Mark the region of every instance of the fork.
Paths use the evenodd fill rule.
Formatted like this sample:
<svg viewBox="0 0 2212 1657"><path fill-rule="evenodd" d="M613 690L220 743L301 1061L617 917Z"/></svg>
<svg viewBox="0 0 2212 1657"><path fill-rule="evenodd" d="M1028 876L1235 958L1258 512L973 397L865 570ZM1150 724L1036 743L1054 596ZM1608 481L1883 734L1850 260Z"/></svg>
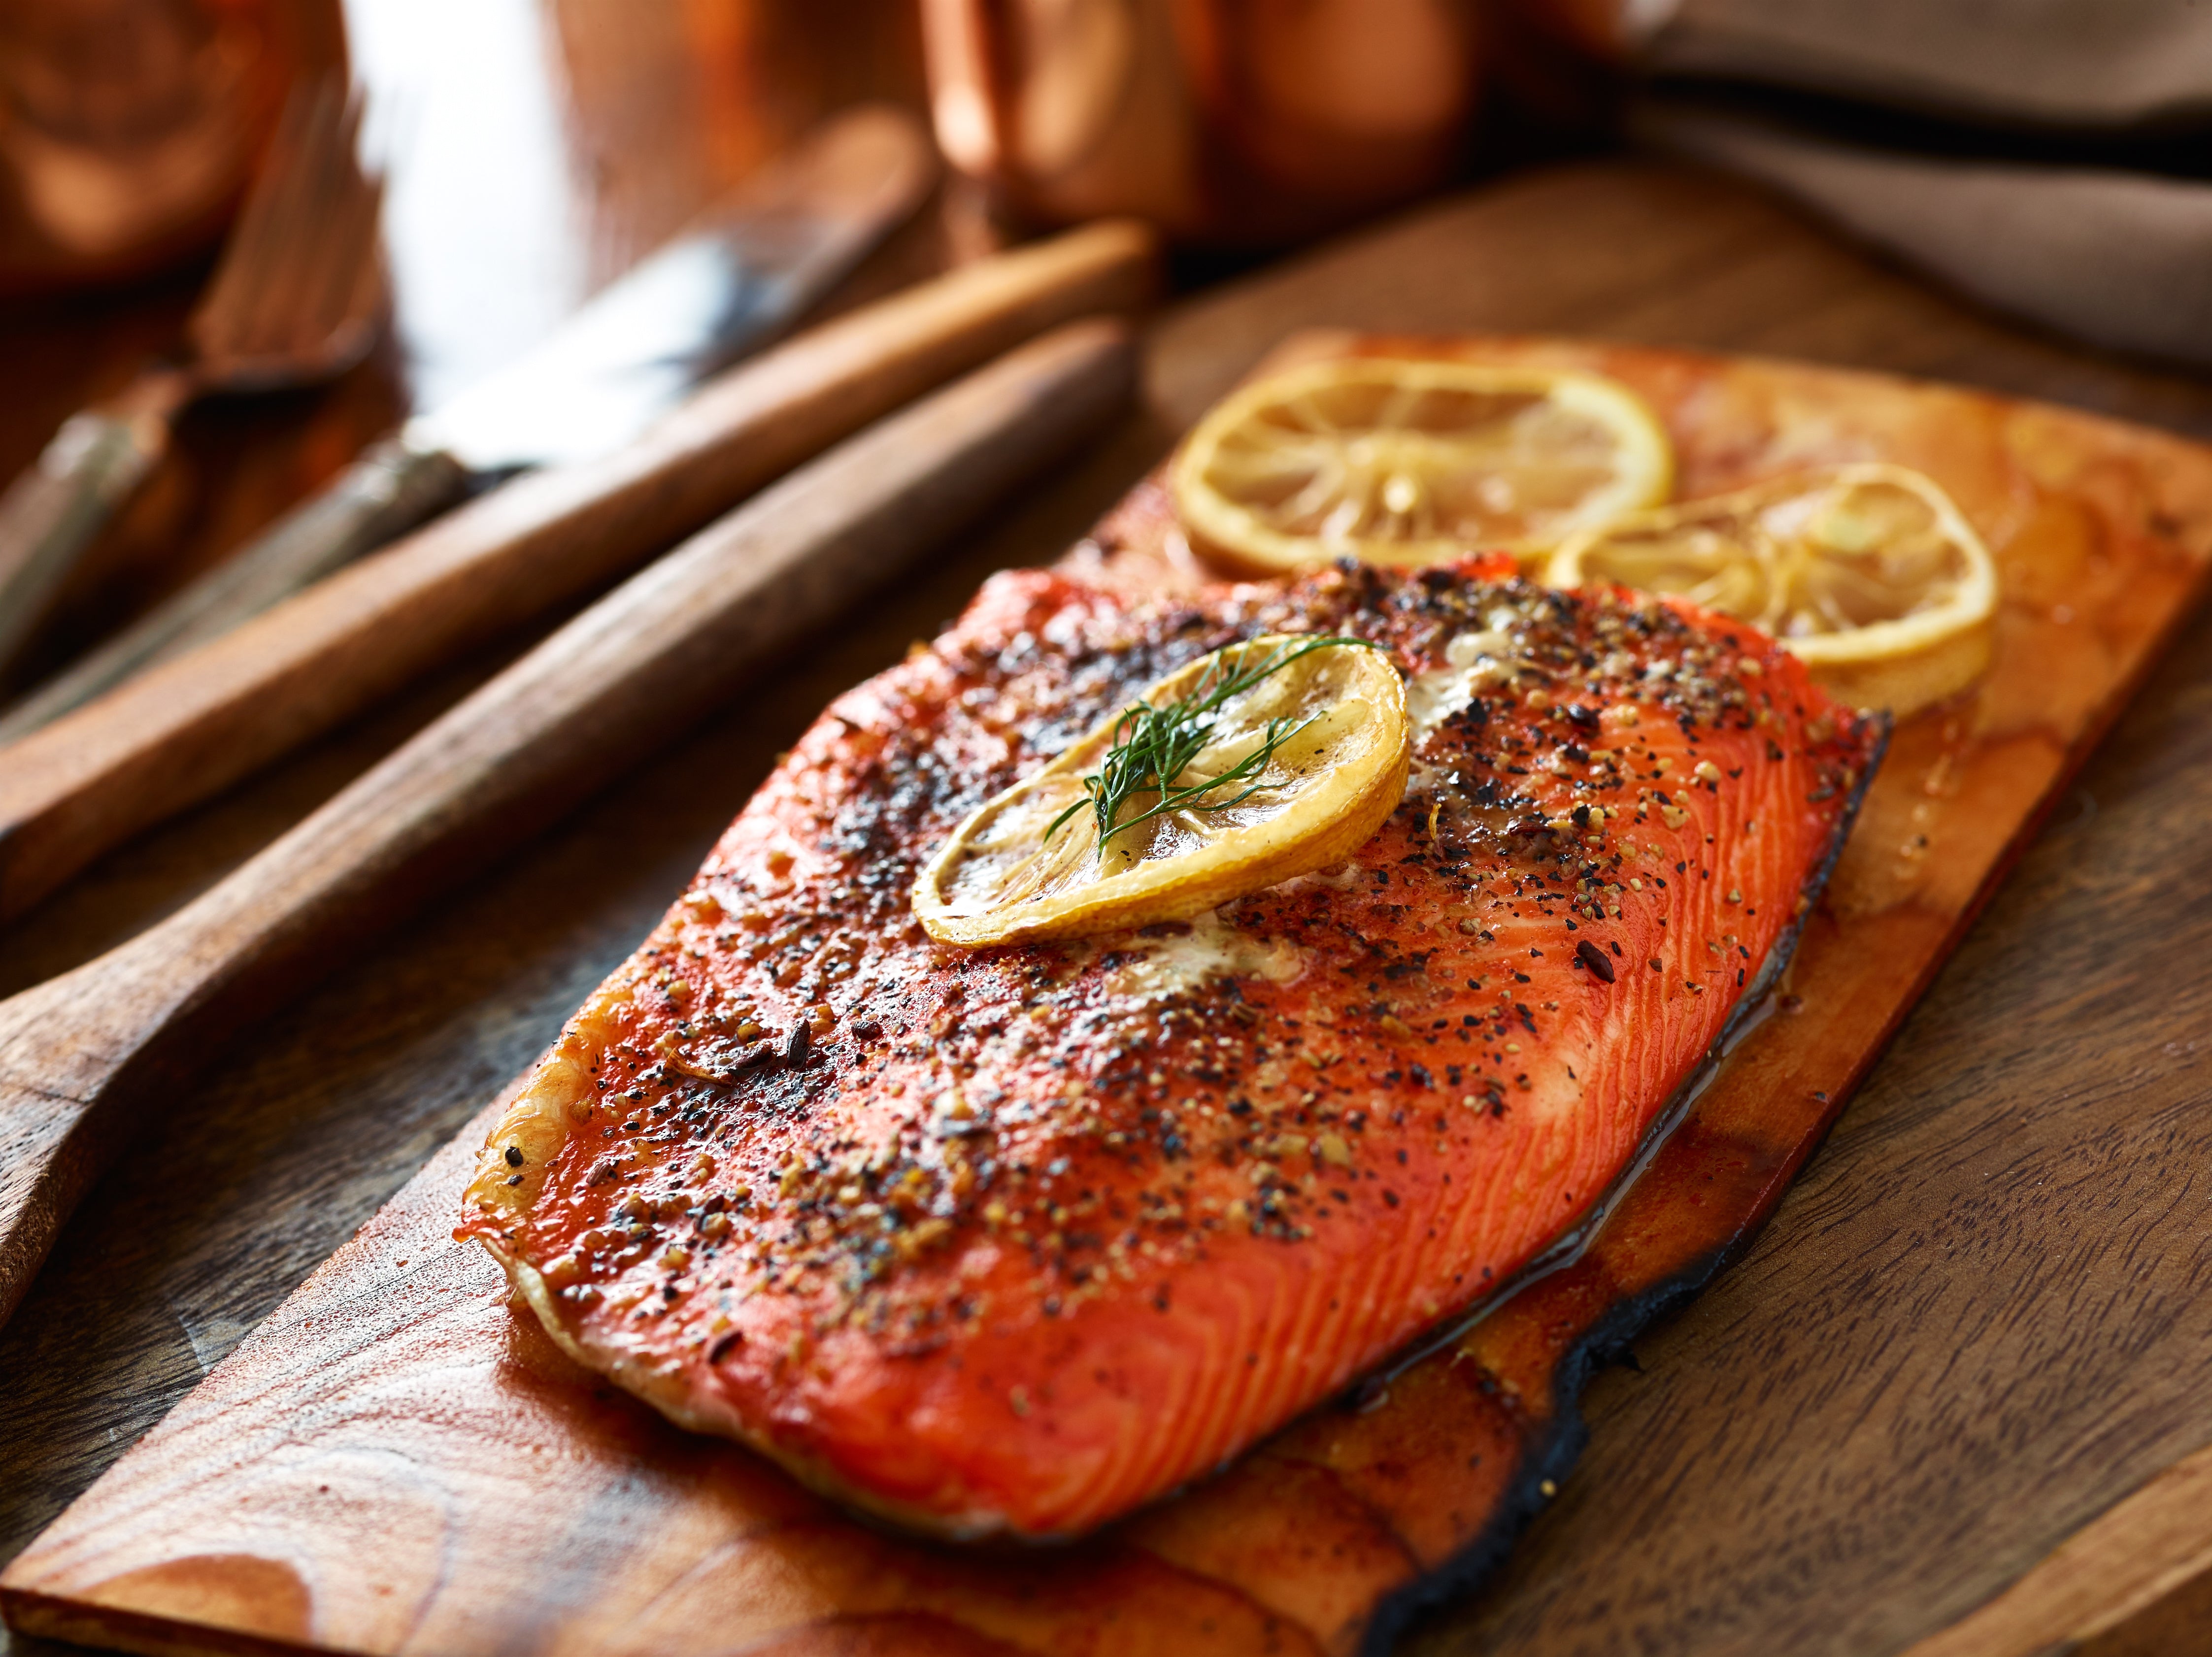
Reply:
<svg viewBox="0 0 2212 1657"><path fill-rule="evenodd" d="M99 529L125 502L167 451L174 419L195 399L215 393L253 393L326 380L359 361L374 342L386 317L386 289L376 241L381 184L361 170L354 156L361 110L333 76L295 88L208 288L187 323L183 349L172 360L150 366L117 396L67 419L33 465L0 496L0 672L27 643Z"/></svg>

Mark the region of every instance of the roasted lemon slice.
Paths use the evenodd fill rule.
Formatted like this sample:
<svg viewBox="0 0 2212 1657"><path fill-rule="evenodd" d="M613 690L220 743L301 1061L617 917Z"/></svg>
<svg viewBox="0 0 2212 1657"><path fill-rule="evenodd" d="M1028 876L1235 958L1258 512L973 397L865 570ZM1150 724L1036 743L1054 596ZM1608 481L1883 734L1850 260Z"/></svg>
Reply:
<svg viewBox="0 0 2212 1657"><path fill-rule="evenodd" d="M1201 551L1256 570L1276 573L1349 555L1377 564L1418 567L1492 547L1540 551L1592 523L1667 499L1672 478L1672 447L1655 416L1638 398L1617 382L1583 372L1369 357L1311 364L1251 384L1217 405L1190 434L1170 468L1170 491L1182 525Z"/></svg>
<svg viewBox="0 0 2212 1657"><path fill-rule="evenodd" d="M1627 516L1568 541L1548 561L1545 579L1560 587L1601 580L1688 597L1703 606L1747 620L1782 640L1832 692L1861 707L1887 707L1900 717L1959 691L1985 671L1991 655L1997 582L1990 553L1948 496L1925 475L1893 464L1861 463L1777 479L1729 494Z"/></svg>
<svg viewBox="0 0 2212 1657"><path fill-rule="evenodd" d="M1042 770L987 802L964 820L917 878L912 905L927 932L938 941L976 945L1072 938L1194 917L1234 898L1340 861L1373 835L1403 796L1411 738L1401 676L1384 652L1355 640L1273 634L1215 652L1152 684L1136 704L1094 730Z"/></svg>

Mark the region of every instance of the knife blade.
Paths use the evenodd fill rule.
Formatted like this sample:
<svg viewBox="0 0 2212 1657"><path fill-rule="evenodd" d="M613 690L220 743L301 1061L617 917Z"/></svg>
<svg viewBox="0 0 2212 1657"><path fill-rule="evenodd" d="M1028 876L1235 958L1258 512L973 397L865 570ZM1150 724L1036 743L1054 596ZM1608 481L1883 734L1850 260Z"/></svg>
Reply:
<svg viewBox="0 0 2212 1657"><path fill-rule="evenodd" d="M690 229L604 288L537 346L373 446L325 489L295 508L246 547L0 713L0 744L16 739L156 663L205 641L478 490L527 469L583 462L620 448L680 400L690 386L779 334L917 208L935 179L933 152L917 123L898 110L870 106L834 118L751 178Z"/></svg>

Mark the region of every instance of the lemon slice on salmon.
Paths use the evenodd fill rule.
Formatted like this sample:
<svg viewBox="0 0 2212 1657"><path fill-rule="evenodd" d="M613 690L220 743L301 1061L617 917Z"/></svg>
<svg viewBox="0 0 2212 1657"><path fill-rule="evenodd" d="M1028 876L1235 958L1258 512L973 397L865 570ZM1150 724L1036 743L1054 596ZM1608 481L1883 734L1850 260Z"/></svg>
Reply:
<svg viewBox="0 0 2212 1657"><path fill-rule="evenodd" d="M979 945L1069 938L1194 917L1232 899L1341 861L1374 834L1403 797L1412 746L1401 676L1384 652L1357 640L1273 634L1218 650L1154 683L1131 707L1097 726L1039 773L990 799L964 820L917 877L912 905L927 932L940 942Z"/></svg>
<svg viewBox="0 0 2212 1657"><path fill-rule="evenodd" d="M1540 551L1590 524L1667 499L1674 471L1671 445L1652 411L1624 385L1589 373L1449 361L1358 358L1311 364L1255 382L1219 403L1191 433L1172 463L1169 483L1177 515L1198 550L1252 570L1273 574L1350 555L1374 564L1419 567L1489 547Z"/></svg>
<svg viewBox="0 0 2212 1657"><path fill-rule="evenodd" d="M1778 638L1831 691L1860 707L1887 707L1900 717L1956 693L1987 671L1993 643L1997 581L1993 562L1981 539L1943 490L1923 474L1894 464L1867 462L1783 477L1726 495L1625 517L1571 540L1550 557L1544 577L1556 587L1601 580L1687 597L1703 606L1744 619Z"/></svg>

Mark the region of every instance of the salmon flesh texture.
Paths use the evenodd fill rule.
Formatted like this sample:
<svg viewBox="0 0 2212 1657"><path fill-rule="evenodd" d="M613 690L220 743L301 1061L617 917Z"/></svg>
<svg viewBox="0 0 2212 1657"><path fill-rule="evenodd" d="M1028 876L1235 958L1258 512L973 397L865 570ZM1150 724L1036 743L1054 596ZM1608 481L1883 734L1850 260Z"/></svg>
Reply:
<svg viewBox="0 0 2212 1657"><path fill-rule="evenodd" d="M1078 1535L1203 1474L1495 1291L1594 1210L1790 939L1839 841L1880 733L1812 684L1796 659L1743 625L1623 589L1554 593L1477 561L1414 574L1350 568L1139 608L1054 573L994 577L945 637L835 702L747 805L662 925L578 1011L489 1138L460 1231L487 1244L562 1347L689 1428L740 1438L841 1500L937 1535ZM1164 673L1229 641L1279 630L1354 634L1384 646L1407 676L1416 755L1404 803L1347 864L1243 897L1196 921L1066 944L970 950L928 942L908 907L915 872L968 811L1054 756Z"/></svg>

